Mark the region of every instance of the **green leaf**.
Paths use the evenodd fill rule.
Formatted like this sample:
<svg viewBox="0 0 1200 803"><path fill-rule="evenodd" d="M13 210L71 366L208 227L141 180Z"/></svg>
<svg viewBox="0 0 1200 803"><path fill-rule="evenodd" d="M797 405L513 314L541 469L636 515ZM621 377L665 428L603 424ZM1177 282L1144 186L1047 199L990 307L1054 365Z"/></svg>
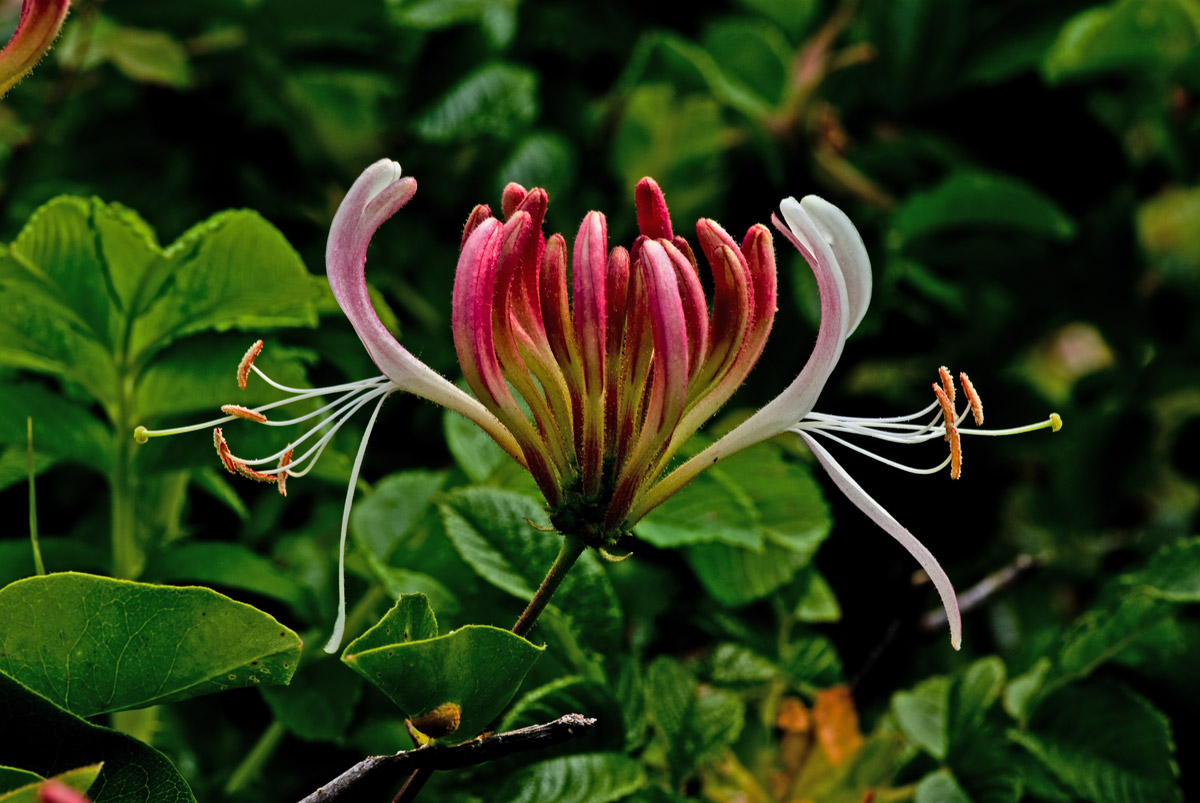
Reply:
<svg viewBox="0 0 1200 803"><path fill-rule="evenodd" d="M1200 270L1200 233L1191 224L1200 214L1200 188L1193 187L1187 188L1169 187L1142 203L1137 211L1136 220L1139 240L1146 253L1167 278L1192 277Z"/></svg>
<svg viewBox="0 0 1200 803"><path fill-rule="evenodd" d="M723 526L726 542L735 540L733 531L740 526L743 535L736 536L747 544L763 543L761 549L732 546L727 543L698 543L685 549L685 557L709 593L724 604L734 606L746 604L775 590L792 579L800 568L809 565L819 545L828 535L831 525L828 507L807 466L785 459L779 447L765 444L733 456L698 477L698 481L707 477L726 486L730 498L741 499L743 519L735 521L731 512ZM684 509L700 509L705 486L701 486L701 498L683 496ZM703 513L696 512L692 520L696 533L703 533ZM665 516L675 510L675 499L669 499L660 509ZM717 510L727 509L718 503ZM678 496L688 493L686 487Z"/></svg>
<svg viewBox="0 0 1200 803"><path fill-rule="evenodd" d="M495 48L501 48L507 45L515 32L517 0L386 0L386 6L392 19L401 26L430 30L434 30L464 23L479 22Z"/></svg>
<svg viewBox="0 0 1200 803"><path fill-rule="evenodd" d="M981 724L988 711L999 698L1004 688L1006 673L1005 665L999 657L990 656L975 661L955 680L950 690L948 724L951 744L975 731Z"/></svg>
<svg viewBox="0 0 1200 803"><path fill-rule="evenodd" d="M1190 538L1165 547L1152 556L1144 568L1122 577L1121 582L1130 585L1140 586L1154 596L1168 601L1181 603L1200 602L1200 538Z"/></svg>
<svg viewBox="0 0 1200 803"><path fill-rule="evenodd" d="M777 25L798 42L801 35L807 31L821 9L820 0L740 0L739 5L757 12Z"/></svg>
<svg viewBox="0 0 1200 803"><path fill-rule="evenodd" d="M596 725L584 735L563 746L564 750L573 753L601 751L623 751L626 746L626 726L622 709L609 688L603 684L580 676L567 676L537 688L520 698L504 716L496 730L507 731L552 721L566 714L577 713L597 720Z"/></svg>
<svg viewBox="0 0 1200 803"><path fill-rule="evenodd" d="M143 574L143 580L147 582L178 584L184 581L194 583L242 590L283 602L299 615L310 618L315 614L314 603L310 590L298 582L290 575L279 570L272 561L239 544L214 542L192 542L172 546L155 555Z"/></svg>
<svg viewBox="0 0 1200 803"><path fill-rule="evenodd" d="M111 430L84 405L73 401L41 384L30 382L0 383L0 389L4 402L0 407L0 444L11 444L19 457L19 479L24 478L27 446L27 418L33 418L33 443L35 455L54 461L67 460L91 467L97 472L106 473L112 468L113 437ZM0 477L0 488L19 480L14 476L7 483Z"/></svg>
<svg viewBox="0 0 1200 803"><path fill-rule="evenodd" d="M1036 704L1039 693L1047 677L1051 674L1053 665L1049 658L1043 656L1025 673L1012 679L1007 685L1004 692L1004 709L1011 716L1021 722L1026 720Z"/></svg>
<svg viewBox="0 0 1200 803"><path fill-rule="evenodd" d="M714 650L711 659L711 677L714 682L724 684L756 684L770 681L780 674L780 670L775 664L746 647L730 643L722 643Z"/></svg>
<svg viewBox="0 0 1200 803"><path fill-rule="evenodd" d="M551 133L534 133L522 138L497 170L498 191L510 182L516 182L528 187L542 187L552 198L565 195L573 184L576 170L576 159L574 150L569 142L561 136Z"/></svg>
<svg viewBox="0 0 1200 803"><path fill-rule="evenodd" d="M1114 605L1092 611L1079 619L1065 638L1056 661L1055 683L1059 684L1085 677L1134 642L1171 612L1170 606L1153 596L1135 592L1119 599Z"/></svg>
<svg viewBox="0 0 1200 803"><path fill-rule="evenodd" d="M81 793L86 793L96 780L102 770L103 762L89 765L62 772L50 779ZM23 773L27 775L32 775L33 779L22 787L14 788L6 792L0 792L0 803L43 803L39 792L42 779L34 773ZM0 774L0 790L4 781ZM6 768L0 768L0 773L4 772Z"/></svg>
<svg viewBox="0 0 1200 803"><path fill-rule="evenodd" d="M361 679L340 663L317 648L304 654L297 672L287 687L262 688L261 692L276 721L286 727L290 733L306 741L319 742L341 741L354 717L356 705L362 694L363 684Z"/></svg>
<svg viewBox="0 0 1200 803"><path fill-rule="evenodd" d="M453 492L439 505L448 536L463 559L488 583L524 601L529 601L558 554L563 536L546 530L548 521L545 511L531 499L515 492L486 488L464 488ZM608 578L595 556L585 552L571 569L551 601L572 623L581 641L587 648L603 653L616 649L621 637L622 619L618 601Z"/></svg>
<svg viewBox="0 0 1200 803"><path fill-rule="evenodd" d="M664 739L673 779L679 781L687 777L699 763L715 757L736 741L744 722L743 704L737 696L728 692L698 685L691 673L676 661L664 657L656 660L649 668L646 685L648 711L653 722Z"/></svg>
<svg viewBox="0 0 1200 803"><path fill-rule="evenodd" d="M7 766L0 766L0 793L13 790L31 783L36 783L44 780L43 776L26 770Z"/></svg>
<svg viewBox="0 0 1200 803"><path fill-rule="evenodd" d="M911 741L937 759L945 759L948 748L948 720L950 701L950 684L947 678L938 676L926 680L919 684L911 691L898 692L893 696L891 709L900 728Z"/></svg>
<svg viewBox="0 0 1200 803"><path fill-rule="evenodd" d="M790 72L794 53L776 26L761 21L743 17L734 17L719 20L707 26L703 32L701 43L729 81L736 83L743 92L755 97L768 106L778 108L783 101L790 81Z"/></svg>
<svg viewBox="0 0 1200 803"><path fill-rule="evenodd" d="M799 620L806 622L827 622L838 621L842 615L840 606L832 589L825 578L817 569L811 567L799 577L801 590L792 614Z"/></svg>
<svg viewBox="0 0 1200 803"><path fill-rule="evenodd" d="M1053 200L1015 178L976 172L960 172L948 178L932 190L911 195L894 214L888 238L888 246L895 251L912 239L961 228L1001 230L1013 230L1035 236L1063 240L1073 237L1075 227L1073 221Z"/></svg>
<svg viewBox="0 0 1200 803"><path fill-rule="evenodd" d="M0 672L0 717L7 725L0 729L0 754L10 763L48 777L89 764L103 762L99 777L88 791L93 803L196 803L187 784L165 756L152 748L123 733L92 724L66 711Z"/></svg>
<svg viewBox="0 0 1200 803"><path fill-rule="evenodd" d="M181 43L164 32L110 24L97 26L92 45L120 71L129 78L140 83L163 85L178 89L187 87L190 83L190 75L187 51Z"/></svg>
<svg viewBox="0 0 1200 803"><path fill-rule="evenodd" d="M0 589L0 670L65 708L82 716L141 707L249 685L287 683L295 670L301 646L297 635L263 612L203 588L174 588L73 573L62 573L24 579Z"/></svg>
<svg viewBox="0 0 1200 803"><path fill-rule="evenodd" d="M1129 70L1163 76L1186 60L1200 40L1200 10L1186 0L1122 0L1107 6L1095 7L1080 13L1065 24L1043 60L1043 73L1051 86L1072 79L1109 71Z"/></svg>
<svg viewBox="0 0 1200 803"><path fill-rule="evenodd" d="M835 685L843 681L843 668L837 652L832 643L823 636L810 636L792 642L787 648L781 664L786 673L796 682L819 687L827 687Z"/></svg>
<svg viewBox="0 0 1200 803"><path fill-rule="evenodd" d="M1026 731L1010 733L1011 738L1030 752L1048 769L1082 798L1113 803L1174 803L1183 799L1177 783L1178 767L1173 757L1174 747L1169 720L1143 697L1114 682L1092 682L1065 687L1043 702Z"/></svg>
<svg viewBox="0 0 1200 803"><path fill-rule="evenodd" d="M287 326L316 326L315 305L320 296L318 283L306 270L302 260L279 231L257 213L249 210L224 211L193 227L165 250L164 257L144 278L145 287L155 287L152 299L133 325L130 351L142 360L177 338L200 331L236 329L256 331Z"/></svg>
<svg viewBox="0 0 1200 803"><path fill-rule="evenodd" d="M361 549L385 562L415 527L432 503L434 497L446 482L446 472L408 471L388 476L376 484L373 492L353 507L351 518L351 533Z"/></svg>
<svg viewBox="0 0 1200 803"><path fill-rule="evenodd" d="M971 799L959 784L952 774L944 770L929 773L916 786L914 797L914 803L973 803Z"/></svg>
<svg viewBox="0 0 1200 803"><path fill-rule="evenodd" d="M623 798L644 786L647 780L641 765L637 760L618 753L589 753L555 758L528 766L512 774L495 795L494 799L519 803L609 803Z"/></svg>
<svg viewBox="0 0 1200 803"><path fill-rule="evenodd" d="M538 115L537 74L525 68L505 63L491 63L478 68L454 86L416 119L414 126L419 136L432 143L447 143L488 136L504 140L513 139L531 124Z"/></svg>
<svg viewBox="0 0 1200 803"><path fill-rule="evenodd" d="M435 618L423 595L406 595L378 623L346 647L341 659L390 698L411 719L444 710L447 706L454 707L457 721L443 734L424 731L451 744L473 738L493 721L511 700L536 658L545 650L508 631L485 625L470 625L439 637Z"/></svg>

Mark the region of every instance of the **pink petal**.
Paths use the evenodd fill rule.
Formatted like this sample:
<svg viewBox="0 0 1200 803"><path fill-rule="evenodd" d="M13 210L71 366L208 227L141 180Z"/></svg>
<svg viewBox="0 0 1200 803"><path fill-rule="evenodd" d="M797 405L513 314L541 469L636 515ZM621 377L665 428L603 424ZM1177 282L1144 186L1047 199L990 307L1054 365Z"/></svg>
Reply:
<svg viewBox="0 0 1200 803"><path fill-rule="evenodd" d="M673 236L670 218L664 195L655 180L646 176L638 184L635 191L635 201L640 234L648 238L671 240Z"/></svg>
<svg viewBox="0 0 1200 803"><path fill-rule="evenodd" d="M49 50L60 30L69 10L69 0L24 0L16 28L10 40L0 52L0 96L4 95L7 91L24 77Z"/></svg>

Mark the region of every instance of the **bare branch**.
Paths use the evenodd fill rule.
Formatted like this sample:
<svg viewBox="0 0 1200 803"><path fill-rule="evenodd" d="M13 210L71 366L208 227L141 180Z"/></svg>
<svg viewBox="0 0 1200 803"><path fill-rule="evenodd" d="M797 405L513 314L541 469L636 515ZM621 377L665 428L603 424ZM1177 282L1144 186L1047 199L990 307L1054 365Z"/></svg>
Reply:
<svg viewBox="0 0 1200 803"><path fill-rule="evenodd" d="M482 763L520 752L562 743L583 734L595 726L597 720L577 714L568 714L551 722L478 738L452 747L427 746L391 755L368 757L303 799L299 803L329 803L336 801L358 800L357 793L363 784L375 785L397 780L419 769L438 770L455 769Z"/></svg>

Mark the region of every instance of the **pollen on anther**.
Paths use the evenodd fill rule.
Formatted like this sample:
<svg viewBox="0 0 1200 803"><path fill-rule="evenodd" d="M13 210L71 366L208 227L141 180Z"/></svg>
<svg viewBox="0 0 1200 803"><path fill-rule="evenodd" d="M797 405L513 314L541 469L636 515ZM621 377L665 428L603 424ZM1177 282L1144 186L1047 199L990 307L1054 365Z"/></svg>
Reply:
<svg viewBox="0 0 1200 803"><path fill-rule="evenodd" d="M213 434L214 446L225 469L232 474L238 474L235 461L219 427L214 429Z"/></svg>
<svg viewBox="0 0 1200 803"><path fill-rule="evenodd" d="M932 386L940 406L945 422L946 433L945 440L949 441L951 438L950 433L954 428L954 423L956 419L956 414L953 405L949 396L943 388L934 382Z"/></svg>
<svg viewBox="0 0 1200 803"><path fill-rule="evenodd" d="M246 351L238 366L237 373L237 379L240 388L245 389L247 385L248 376L251 366L263 348L263 340L258 340Z"/></svg>
<svg viewBox="0 0 1200 803"><path fill-rule="evenodd" d="M943 388L949 400L951 407L953 407L956 401L956 392L949 370L945 365L938 368L939 377Z"/></svg>
<svg viewBox="0 0 1200 803"><path fill-rule="evenodd" d="M977 426L982 426L984 420L984 416L981 398L965 372L960 372L959 378L971 409L974 420Z"/></svg>
<svg viewBox="0 0 1200 803"><path fill-rule="evenodd" d="M961 474L962 460L961 437L956 427L951 423L947 423L947 427L946 432L950 447L951 453L951 478L956 480L960 478Z"/></svg>
<svg viewBox="0 0 1200 803"><path fill-rule="evenodd" d="M290 465L294 449L288 449L281 458L278 466L281 470L277 475L277 484L280 495L285 497L287 496L286 487L286 482L288 475L286 468Z"/></svg>
<svg viewBox="0 0 1200 803"><path fill-rule="evenodd" d="M239 405L227 404L220 407L225 414L252 421L259 423L267 422L267 416L261 413Z"/></svg>

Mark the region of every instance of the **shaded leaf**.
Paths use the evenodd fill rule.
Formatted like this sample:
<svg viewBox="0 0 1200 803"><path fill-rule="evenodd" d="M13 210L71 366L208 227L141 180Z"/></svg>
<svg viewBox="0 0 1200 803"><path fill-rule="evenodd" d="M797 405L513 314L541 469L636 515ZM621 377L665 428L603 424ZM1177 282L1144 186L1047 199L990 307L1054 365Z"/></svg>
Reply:
<svg viewBox="0 0 1200 803"><path fill-rule="evenodd" d="M1071 79L1111 70L1139 70L1162 75L1183 62L1200 40L1200 16L1187 0L1121 0L1110 5L1092 8L1080 13L1065 24L1043 60L1043 73L1049 83L1056 84Z"/></svg>
<svg viewBox="0 0 1200 803"><path fill-rule="evenodd" d="M73 712L85 716L151 705L249 685L287 683L296 668L301 644L297 635L263 612L203 588L173 588L74 573L62 573L24 579L0 589L0 670Z"/></svg>
<svg viewBox="0 0 1200 803"><path fill-rule="evenodd" d="M537 88L538 76L526 68L504 63L492 63L478 68L450 89L415 120L414 126L419 136L430 142L442 143L466 140L482 136L511 139L532 123L538 112Z"/></svg>
<svg viewBox="0 0 1200 803"><path fill-rule="evenodd" d="M952 774L944 770L930 773L923 778L916 786L914 798L915 803L973 803L971 799L959 784Z"/></svg>
<svg viewBox="0 0 1200 803"><path fill-rule="evenodd" d="M92 724L62 709L0 672L0 720L6 724L0 731L0 753L8 762L47 777L92 763L104 762L101 774L89 791L93 803L192 803L196 802L187 784L165 756L126 734Z"/></svg>
<svg viewBox="0 0 1200 803"><path fill-rule="evenodd" d="M908 738L935 758L945 759L948 748L948 714L950 702L950 684L946 677L933 677L919 684L911 691L897 692L892 699L891 709L900 728Z"/></svg>
<svg viewBox="0 0 1200 803"><path fill-rule="evenodd" d="M645 785L646 779L639 761L619 753L589 753L549 759L521 769L508 778L496 794L495 799L520 803L609 803L623 798Z"/></svg>
<svg viewBox="0 0 1200 803"><path fill-rule="evenodd" d="M646 683L647 705L651 720L664 738L672 775L677 781L686 778L698 764L714 757L736 740L743 726L744 712L741 700L729 692L698 685L691 673L676 661L664 657L656 660L649 668Z"/></svg>

